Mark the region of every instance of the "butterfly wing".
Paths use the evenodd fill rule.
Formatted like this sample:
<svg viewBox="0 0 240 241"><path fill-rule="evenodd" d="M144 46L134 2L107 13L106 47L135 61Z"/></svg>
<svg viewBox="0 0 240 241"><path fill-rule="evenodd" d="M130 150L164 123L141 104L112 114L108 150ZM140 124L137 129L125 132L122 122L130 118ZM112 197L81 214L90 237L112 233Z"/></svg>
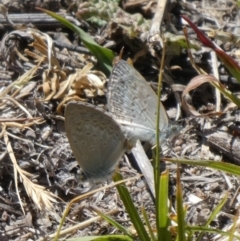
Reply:
<svg viewBox="0 0 240 241"><path fill-rule="evenodd" d="M141 74L137 71L130 65L126 61L120 60L115 66L113 70L109 81L108 88L108 108L110 112L113 116L115 120L119 123L124 126L124 130L128 136L134 136L140 140L149 142L154 145L156 139L155 135L157 110L157 103L158 99L156 95L152 89L148 84ZM168 126L168 118L165 110L162 104L160 102L160 129L161 131Z"/></svg>
<svg viewBox="0 0 240 241"><path fill-rule="evenodd" d="M65 127L68 139L73 153L79 164L88 178L96 180L102 180L107 178L113 172L118 161L125 151L125 139L120 127L110 116L95 106L82 102L71 102L67 104L65 112Z"/></svg>

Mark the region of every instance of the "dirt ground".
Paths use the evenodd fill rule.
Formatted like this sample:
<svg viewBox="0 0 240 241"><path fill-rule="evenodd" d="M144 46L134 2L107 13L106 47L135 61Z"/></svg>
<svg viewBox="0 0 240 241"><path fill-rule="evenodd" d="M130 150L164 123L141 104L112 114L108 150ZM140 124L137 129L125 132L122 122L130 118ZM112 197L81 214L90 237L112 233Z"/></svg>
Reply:
<svg viewBox="0 0 240 241"><path fill-rule="evenodd" d="M77 35L49 16L39 11L36 7L44 8L60 14L92 36L97 43L112 50L118 55L124 46L122 59L131 58L135 68L142 74L156 92L162 48L158 41L151 41L155 34L153 25L160 22L155 19L157 11L157 0L89 1L48 0L40 1L2 1L0 21L1 56L0 73L0 205L0 240L42 240L55 233L67 203L86 189L88 183L82 180L82 173L69 145L64 126L64 105L71 100L85 101L106 109L106 94L110 73L104 72ZM187 45L182 28L187 25L180 15L186 15L227 53L239 62L238 40L239 32L239 10L236 1L231 0L219 1L204 0L200 1L179 1L169 0L166 6L161 28L166 42L166 55L161 100L172 123L177 121L181 127L181 133L171 142L171 151L168 156L231 162L236 164L240 163L239 141L240 114L237 108L207 83L196 88L187 95L189 105L198 115L181 107L182 101L182 93L191 79L199 75L189 56ZM209 168L203 168L184 165L181 169L181 179L184 192L184 202L188 205L187 222L192 225L202 225L226 193L229 192L228 202L210 226L223 230L228 230L238 209L240 200L238 178ZM118 233L118 231L97 216L91 207L95 207L105 213L110 212L112 217L133 232L133 228L115 188L109 188L92 195L73 206L62 229L79 225L65 237L75 237ZM188 37L191 42L191 52L194 62L207 73L213 75L237 97L240 92L239 84L229 73L217 58L215 53L201 44L193 30L188 26ZM151 220L155 215L153 198L144 178L137 178L127 183L135 204L139 208L144 205ZM127 154L119 164L119 170L124 178L135 177L140 171L132 154ZM176 164L165 163L170 172L170 199L174 208L175 202ZM220 238L210 234L201 240L220 240ZM50 62L48 50L50 43L54 44ZM151 160L151 149L146 153ZM222 114L210 115L214 111Z"/></svg>

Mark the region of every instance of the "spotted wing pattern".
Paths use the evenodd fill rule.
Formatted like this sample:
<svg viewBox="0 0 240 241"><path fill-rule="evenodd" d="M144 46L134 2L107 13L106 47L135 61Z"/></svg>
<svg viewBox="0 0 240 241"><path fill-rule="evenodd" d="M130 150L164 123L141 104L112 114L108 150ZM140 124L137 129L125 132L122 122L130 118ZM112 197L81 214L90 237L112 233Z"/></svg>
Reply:
<svg viewBox="0 0 240 241"><path fill-rule="evenodd" d="M71 148L76 159L86 175L86 177L95 181L99 181L106 180L113 172L119 160L125 151L125 138L118 123L108 114L99 108L93 105L82 102L71 102L67 104L65 111L65 127L67 135Z"/></svg>
<svg viewBox="0 0 240 241"><path fill-rule="evenodd" d="M155 93L141 74L125 61L121 60L114 66L108 85L108 96L107 94L109 112L113 115L114 119L123 126L124 131L128 137L132 137L133 136L140 140L149 142L154 145L156 138L156 126L157 104L158 99ZM160 131L162 131L168 127L168 118L165 110L162 104L160 104Z"/></svg>

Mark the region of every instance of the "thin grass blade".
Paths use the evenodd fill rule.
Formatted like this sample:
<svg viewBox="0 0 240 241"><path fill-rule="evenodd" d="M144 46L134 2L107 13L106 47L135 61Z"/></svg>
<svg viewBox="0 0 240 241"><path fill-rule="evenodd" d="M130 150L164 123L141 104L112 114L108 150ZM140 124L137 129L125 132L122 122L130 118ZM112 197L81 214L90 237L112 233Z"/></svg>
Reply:
<svg viewBox="0 0 240 241"><path fill-rule="evenodd" d="M185 226L186 226L185 221L185 214L183 206L183 198L181 182L180 175L180 171L179 166L178 164L177 173L177 188L176 192L177 208L177 212L178 232L178 240L180 241L184 241L186 240L185 233L186 235Z"/></svg>
<svg viewBox="0 0 240 241"><path fill-rule="evenodd" d="M93 207L90 208L94 210L94 212L95 212L109 223L111 224L119 230L125 235L128 236L133 239L134 238L128 230L120 224L108 216L107 216L98 210Z"/></svg>
<svg viewBox="0 0 240 241"><path fill-rule="evenodd" d="M229 197L228 192L221 201L216 207L211 214L206 223L206 224L203 226L207 228L209 224L213 221L219 212L220 212L227 201L228 199L228 195ZM204 234L205 233L201 232L198 237L196 241L201 241L203 238Z"/></svg>
<svg viewBox="0 0 240 241"><path fill-rule="evenodd" d="M131 220L131 221L135 228L139 237L141 238L141 241L150 241L150 237L149 237L142 220L141 219L135 207L129 192L128 192L127 188L125 184L120 184L122 185L117 185L116 187L123 203ZM118 173L114 173L113 178L114 181L116 182L122 180L122 176Z"/></svg>
<svg viewBox="0 0 240 241"><path fill-rule="evenodd" d="M164 161L167 161L175 163L184 164L190 165L197 166L207 167L219 170L224 171L231 174L235 175L240 176L240 166L238 166L233 164L221 162L212 161L202 160L193 160L183 159L167 158L163 158Z"/></svg>

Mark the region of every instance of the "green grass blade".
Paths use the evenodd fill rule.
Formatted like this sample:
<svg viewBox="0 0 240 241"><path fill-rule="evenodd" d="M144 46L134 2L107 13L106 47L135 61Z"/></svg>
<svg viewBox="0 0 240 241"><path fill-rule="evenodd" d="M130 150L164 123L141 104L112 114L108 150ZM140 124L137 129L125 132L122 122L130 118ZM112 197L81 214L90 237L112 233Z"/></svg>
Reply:
<svg viewBox="0 0 240 241"><path fill-rule="evenodd" d="M115 56L113 52L109 49L103 47L99 45L93 40L91 36L75 25L63 17L55 13L45 9L40 8L36 8L38 9L54 18L70 29L78 34L86 48L88 48L91 53L96 57L99 63L103 68L105 70L106 74L110 73L112 69L112 62Z"/></svg>
<svg viewBox="0 0 240 241"><path fill-rule="evenodd" d="M158 222L156 222L160 225L157 227L158 231L158 240L161 241L166 241L171 240L171 234L168 228L170 224L169 212L168 201L169 178L169 172L167 171L163 171L160 178L160 190L156 192L159 195L158 202L156 202L156 208L157 212L156 213L156 217L158 220ZM158 209L157 207L158 205Z"/></svg>
<svg viewBox="0 0 240 241"><path fill-rule="evenodd" d="M153 153L154 179L155 188L156 200L156 221L157 235L159 240L163 240L164 236L168 241L168 237L169 238L167 234L166 227L167 223L165 219L166 217L166 212L168 211L168 207L164 204L168 198L168 191L167 194L164 191L167 184L164 182L162 187L159 186L161 182L159 176L160 178L160 145L161 145L159 136L161 134L159 129L160 123L160 108L161 104L160 100L161 94L162 81L164 68L164 62L165 60L166 48L164 44L163 48L161 62L160 70L158 80L158 104L156 112L157 110L156 131L156 153L157 154ZM164 173L163 179L165 180L166 177ZM163 41L164 43L164 36L162 36ZM161 191L162 192L164 196L161 195ZM161 202L163 202L163 206L162 207ZM163 213L165 216L160 215Z"/></svg>
<svg viewBox="0 0 240 241"><path fill-rule="evenodd" d="M157 240L153 232L152 228L150 224L149 219L147 215L147 213L144 207L142 207L142 213L146 224L148 228L148 231L150 235L151 239L151 241L157 241Z"/></svg>
<svg viewBox="0 0 240 241"><path fill-rule="evenodd" d="M212 212L205 225L203 226L207 228L210 224L215 218L219 213L227 201L228 199L228 195L229 197L228 192L221 201L216 207L213 212ZM196 241L200 241L203 240L204 233L202 232L201 232L198 237Z"/></svg>
<svg viewBox="0 0 240 241"><path fill-rule="evenodd" d="M186 234L185 227L185 214L183 206L183 199L181 183L180 174L179 166L178 165L177 172L177 188L176 192L177 208L177 212L178 232L178 240L180 241L184 241L186 240L185 235Z"/></svg>
<svg viewBox="0 0 240 241"><path fill-rule="evenodd" d="M130 238L130 237L122 235L104 235L106 236L101 236L93 240L96 241L132 241L134 240Z"/></svg>
<svg viewBox="0 0 240 241"><path fill-rule="evenodd" d="M102 236L90 236L74 238L66 239L64 240L68 241L132 241L134 240L129 237L124 235L106 235Z"/></svg>
<svg viewBox="0 0 240 241"><path fill-rule="evenodd" d="M184 164L190 165L197 166L207 167L219 170L224 171L231 174L235 175L240 176L240 166L238 166L233 164L221 162L212 161L202 160L195 160L183 159L167 158L163 158L164 161L167 161L175 163Z"/></svg>
<svg viewBox="0 0 240 241"><path fill-rule="evenodd" d="M150 241L150 238L138 213L136 208L135 207L131 197L129 193L125 184L121 184L116 186L117 190L129 216L131 221L135 228L139 237L140 237L141 241ZM113 176L113 180L116 182L122 180L122 178L120 174L115 172Z"/></svg>
<svg viewBox="0 0 240 241"><path fill-rule="evenodd" d="M117 222L111 218L107 216L95 208L93 207L90 208L94 210L94 212L95 212L109 223L111 224L119 230L125 235L128 236L133 239L134 237L130 234L132 233L129 233L127 229Z"/></svg>
<svg viewBox="0 0 240 241"><path fill-rule="evenodd" d="M229 237L230 235L230 233L226 231L224 231L217 229L209 228L198 226L190 226L186 227L187 231L195 233L195 232L199 232L210 233L218 235L220 234L220 235ZM240 236L234 235L234 237L235 239L240 240Z"/></svg>

